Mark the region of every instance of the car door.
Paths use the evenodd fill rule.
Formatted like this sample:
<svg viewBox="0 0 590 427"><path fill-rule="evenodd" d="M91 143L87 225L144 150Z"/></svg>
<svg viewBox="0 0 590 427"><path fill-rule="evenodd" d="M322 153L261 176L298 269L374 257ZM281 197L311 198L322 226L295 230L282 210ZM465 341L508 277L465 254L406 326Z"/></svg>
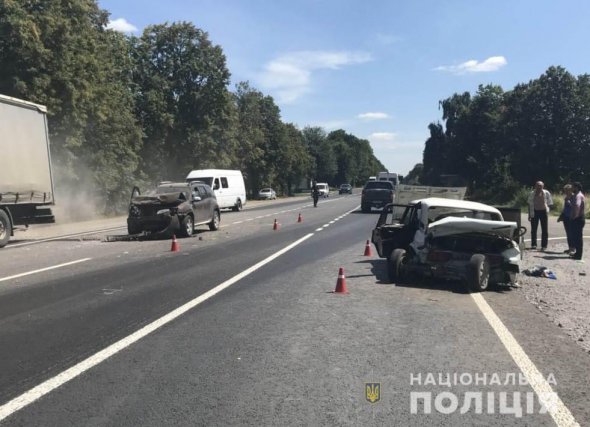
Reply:
<svg viewBox="0 0 590 427"><path fill-rule="evenodd" d="M202 190L202 185L193 185L192 194L192 199L191 201L195 224L201 223L206 220L205 203L206 205L206 192Z"/></svg>
<svg viewBox="0 0 590 427"><path fill-rule="evenodd" d="M409 205L388 204L382 211L375 228L372 233L372 241L381 257L387 258L395 248L400 248L406 249L412 240L416 229L416 211L415 206Z"/></svg>

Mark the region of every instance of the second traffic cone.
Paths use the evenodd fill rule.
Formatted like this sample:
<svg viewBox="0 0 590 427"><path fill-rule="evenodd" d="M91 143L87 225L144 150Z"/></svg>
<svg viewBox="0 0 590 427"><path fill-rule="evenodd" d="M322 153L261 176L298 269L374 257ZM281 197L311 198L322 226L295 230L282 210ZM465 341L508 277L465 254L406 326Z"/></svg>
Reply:
<svg viewBox="0 0 590 427"><path fill-rule="evenodd" d="M303 219L301 213L299 213L297 221L297 223L299 223L303 222Z"/></svg>
<svg viewBox="0 0 590 427"><path fill-rule="evenodd" d="M334 293L348 293L346 285L346 281L344 273L344 270L341 266L339 269L338 277L335 290L334 289Z"/></svg>
<svg viewBox="0 0 590 427"><path fill-rule="evenodd" d="M368 239L366 242L366 244L364 254L364 256L372 256L372 253L370 243Z"/></svg>
<svg viewBox="0 0 590 427"><path fill-rule="evenodd" d="M178 243L175 235L173 235L171 248L171 252L178 252L180 251L180 247Z"/></svg>
<svg viewBox="0 0 590 427"><path fill-rule="evenodd" d="M273 230L279 230L280 226L280 225L277 221L275 218L273 226Z"/></svg>

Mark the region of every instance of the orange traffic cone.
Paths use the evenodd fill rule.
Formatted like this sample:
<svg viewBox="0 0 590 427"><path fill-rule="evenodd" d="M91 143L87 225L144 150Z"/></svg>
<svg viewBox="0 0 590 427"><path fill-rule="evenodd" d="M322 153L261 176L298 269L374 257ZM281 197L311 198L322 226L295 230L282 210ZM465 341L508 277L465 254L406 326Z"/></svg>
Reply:
<svg viewBox="0 0 590 427"><path fill-rule="evenodd" d="M303 222L303 219L301 213L299 213L297 221L297 223L299 223Z"/></svg>
<svg viewBox="0 0 590 427"><path fill-rule="evenodd" d="M340 266L339 270L337 282L336 287L334 291L334 293L342 293L346 294L348 293L346 285L346 281L343 268L341 267Z"/></svg>
<svg viewBox="0 0 590 427"><path fill-rule="evenodd" d="M364 254L364 256L372 256L372 253L370 243L368 239L366 242L366 244Z"/></svg>
<svg viewBox="0 0 590 427"><path fill-rule="evenodd" d="M280 225L277 221L275 218L273 226L273 230L279 230L280 226Z"/></svg>
<svg viewBox="0 0 590 427"><path fill-rule="evenodd" d="M173 235L171 248L171 252L178 252L180 251L180 247L178 243L175 235Z"/></svg>

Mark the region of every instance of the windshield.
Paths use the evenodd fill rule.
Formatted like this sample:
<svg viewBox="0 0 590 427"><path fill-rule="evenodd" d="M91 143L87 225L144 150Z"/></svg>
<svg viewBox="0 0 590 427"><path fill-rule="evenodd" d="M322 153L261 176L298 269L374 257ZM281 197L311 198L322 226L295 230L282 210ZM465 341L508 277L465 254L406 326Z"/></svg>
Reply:
<svg viewBox="0 0 590 427"><path fill-rule="evenodd" d="M199 177L197 178L191 178L190 180L191 182L198 181L204 183L213 188L213 184L212 186L213 181L213 177Z"/></svg>

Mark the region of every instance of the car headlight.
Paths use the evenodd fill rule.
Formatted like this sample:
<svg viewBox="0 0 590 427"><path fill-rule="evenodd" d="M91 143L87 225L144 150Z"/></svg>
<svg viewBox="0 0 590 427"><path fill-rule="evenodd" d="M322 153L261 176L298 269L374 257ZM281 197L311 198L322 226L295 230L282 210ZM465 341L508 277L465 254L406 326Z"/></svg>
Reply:
<svg viewBox="0 0 590 427"><path fill-rule="evenodd" d="M139 208L137 207L138 206L132 205L129 210L129 216L132 217L137 217L141 216L141 212Z"/></svg>
<svg viewBox="0 0 590 427"><path fill-rule="evenodd" d="M170 209L162 209L156 212L157 215L163 215L170 214Z"/></svg>

